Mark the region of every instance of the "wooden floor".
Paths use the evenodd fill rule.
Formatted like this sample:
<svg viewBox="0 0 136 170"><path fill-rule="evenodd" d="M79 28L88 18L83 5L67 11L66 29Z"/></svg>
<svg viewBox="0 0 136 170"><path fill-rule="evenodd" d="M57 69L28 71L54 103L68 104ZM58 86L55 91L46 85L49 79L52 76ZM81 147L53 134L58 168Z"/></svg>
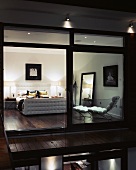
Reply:
<svg viewBox="0 0 136 170"><path fill-rule="evenodd" d="M58 127L65 128L67 125L67 118L66 114L56 114L50 115L52 114L46 115L42 115L26 116L19 112L18 110L14 109L8 110L8 109L4 111L4 122L5 130L16 130L37 129L47 128L49 129ZM77 112L73 112L73 124L93 123L115 121L119 120L112 117L105 118L100 116L93 116L88 113L82 114L82 115Z"/></svg>
<svg viewBox="0 0 136 170"><path fill-rule="evenodd" d="M66 115L64 114L56 114L50 115L52 114L46 115L30 116L26 116L21 113L17 110L13 110L14 109L10 110L5 110L4 113L4 122L5 130L19 130L34 129L49 128L61 127L65 127L66 125Z"/></svg>
<svg viewBox="0 0 136 170"><path fill-rule="evenodd" d="M13 137L8 139L9 141L9 145L13 158L14 161L26 160L32 158L34 159L43 157L52 156L73 154L77 153L94 152L98 152L100 151L127 148L136 147L136 132L127 129L123 129L121 130L99 131L95 132L91 132L64 134L55 134L47 135L24 137Z"/></svg>

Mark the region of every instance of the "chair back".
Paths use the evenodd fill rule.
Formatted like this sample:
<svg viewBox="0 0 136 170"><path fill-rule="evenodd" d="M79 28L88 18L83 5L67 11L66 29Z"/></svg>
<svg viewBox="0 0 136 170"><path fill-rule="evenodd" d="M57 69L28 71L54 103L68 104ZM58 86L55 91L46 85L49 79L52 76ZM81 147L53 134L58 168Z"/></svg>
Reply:
<svg viewBox="0 0 136 170"><path fill-rule="evenodd" d="M116 96L112 97L112 100L106 108L107 110L107 112L114 108L116 105L120 97L119 96Z"/></svg>

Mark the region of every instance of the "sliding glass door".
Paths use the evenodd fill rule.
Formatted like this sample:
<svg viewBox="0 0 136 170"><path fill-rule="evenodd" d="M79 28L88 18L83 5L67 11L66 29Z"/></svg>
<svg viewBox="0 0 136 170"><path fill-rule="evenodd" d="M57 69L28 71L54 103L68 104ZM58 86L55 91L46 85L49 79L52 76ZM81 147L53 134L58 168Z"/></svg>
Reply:
<svg viewBox="0 0 136 170"><path fill-rule="evenodd" d="M59 32L59 31L24 28L7 28L4 32L4 39L5 43L4 50L4 114L5 119L4 124L7 131L16 131L20 130L25 131L31 130L56 129L62 129L67 127L67 108L66 79L66 49L62 44L68 44L68 37L67 32ZM59 47L54 44L60 43ZM48 45L48 49L47 46L49 43L55 45Z"/></svg>
<svg viewBox="0 0 136 170"><path fill-rule="evenodd" d="M123 36L96 35L89 33L76 33L77 30L71 30L47 29L43 27L33 27L17 25L17 27L8 25L4 27L4 83L3 94L5 122L4 122L6 130L23 130L63 129L67 128L68 131L77 130L83 125L91 127L92 125L97 128L102 123L106 126L104 123L119 122L124 120L124 62Z"/></svg>

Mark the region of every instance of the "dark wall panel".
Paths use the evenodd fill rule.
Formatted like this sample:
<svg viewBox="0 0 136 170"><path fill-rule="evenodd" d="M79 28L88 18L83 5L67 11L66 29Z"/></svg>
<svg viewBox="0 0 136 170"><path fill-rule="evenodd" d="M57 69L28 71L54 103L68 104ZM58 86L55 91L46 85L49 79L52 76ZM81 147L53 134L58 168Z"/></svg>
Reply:
<svg viewBox="0 0 136 170"><path fill-rule="evenodd" d="M1 115L3 119L3 25L4 24L0 23L0 117Z"/></svg>
<svg viewBox="0 0 136 170"><path fill-rule="evenodd" d="M127 117L128 121L130 127L135 127L136 121L136 34L128 34L127 39L127 44L126 48L127 52L126 69L126 76L125 74L126 80L126 101L127 101L126 105L125 109L126 107L128 118Z"/></svg>

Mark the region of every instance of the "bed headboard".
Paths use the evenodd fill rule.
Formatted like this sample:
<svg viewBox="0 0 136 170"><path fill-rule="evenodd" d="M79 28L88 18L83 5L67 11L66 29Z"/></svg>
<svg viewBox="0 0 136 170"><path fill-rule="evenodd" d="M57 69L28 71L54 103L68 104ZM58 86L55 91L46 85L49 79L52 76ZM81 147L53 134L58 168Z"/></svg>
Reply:
<svg viewBox="0 0 136 170"><path fill-rule="evenodd" d="M11 97L18 97L19 95L19 94L27 92L28 89L28 91L37 90L46 90L48 94L48 96L53 96L58 95L59 92L61 92L63 97L67 96L66 95L65 88L64 86L59 87L57 86L51 85L51 83L41 83L33 81L35 82L31 83L15 83L13 87L13 85L11 86L7 84L4 87L4 98Z"/></svg>

